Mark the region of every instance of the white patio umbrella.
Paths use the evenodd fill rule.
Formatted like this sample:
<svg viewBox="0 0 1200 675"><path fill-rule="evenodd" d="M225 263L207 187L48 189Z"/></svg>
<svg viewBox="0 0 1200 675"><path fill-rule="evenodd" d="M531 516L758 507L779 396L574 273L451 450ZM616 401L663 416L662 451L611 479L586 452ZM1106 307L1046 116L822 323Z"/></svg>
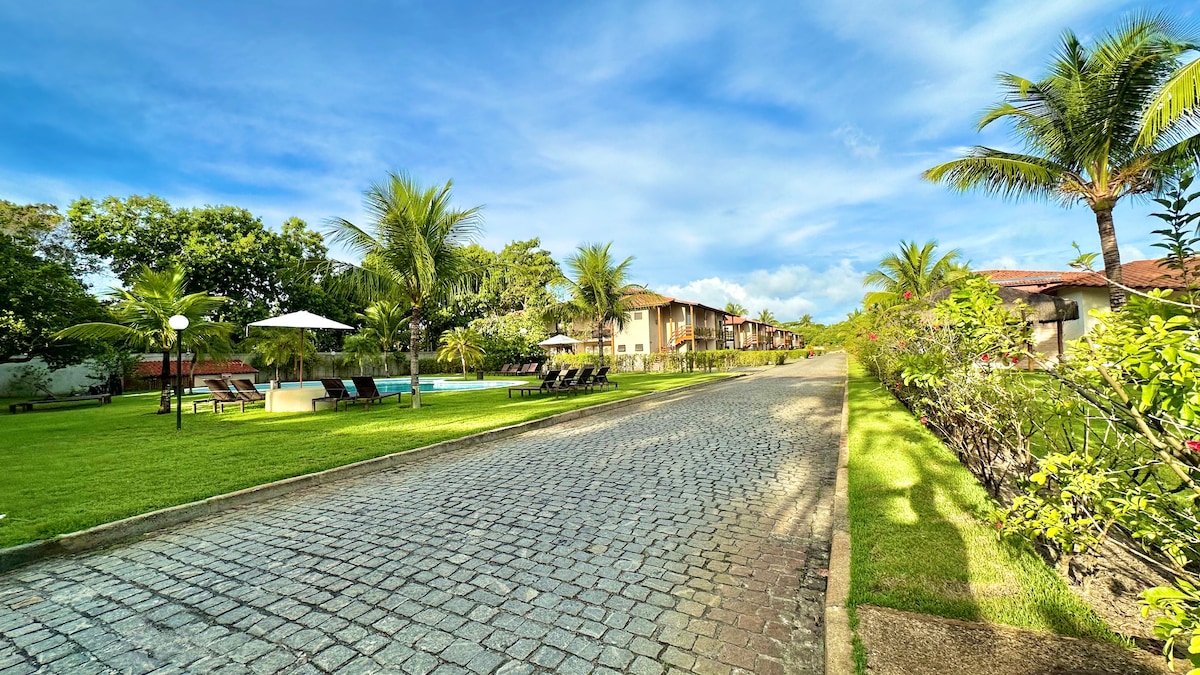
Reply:
<svg viewBox="0 0 1200 675"><path fill-rule="evenodd" d="M539 343L539 346L561 348L571 348L580 343L580 341L563 334L558 334Z"/></svg>
<svg viewBox="0 0 1200 675"><path fill-rule="evenodd" d="M253 322L247 325L262 327L284 327L300 329L301 341L301 347L299 356L300 374L300 387L304 387L303 373L304 329L321 329L354 330L352 327L306 311L299 311L266 319L261 321Z"/></svg>

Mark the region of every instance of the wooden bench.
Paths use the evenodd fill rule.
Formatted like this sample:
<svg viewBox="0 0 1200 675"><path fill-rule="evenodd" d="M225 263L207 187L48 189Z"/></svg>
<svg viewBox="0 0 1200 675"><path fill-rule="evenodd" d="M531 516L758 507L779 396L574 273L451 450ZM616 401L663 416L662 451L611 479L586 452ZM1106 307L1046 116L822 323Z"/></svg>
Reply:
<svg viewBox="0 0 1200 675"><path fill-rule="evenodd" d="M61 403L69 403L91 401L98 401L101 406L111 403L112 394L94 394L90 395L85 395L49 398L15 403L9 405L10 414L14 414L21 411L28 412L32 411L35 407Z"/></svg>

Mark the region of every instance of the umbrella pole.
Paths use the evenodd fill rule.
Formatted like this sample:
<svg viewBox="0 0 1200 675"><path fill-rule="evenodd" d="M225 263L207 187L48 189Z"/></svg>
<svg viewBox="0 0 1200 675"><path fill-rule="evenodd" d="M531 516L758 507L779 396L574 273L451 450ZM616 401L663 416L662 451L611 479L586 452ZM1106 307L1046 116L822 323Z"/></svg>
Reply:
<svg viewBox="0 0 1200 675"><path fill-rule="evenodd" d="M300 327L300 343L299 362L300 366L299 371L299 386L301 389L304 385L303 374L303 357L305 344L304 343L304 328Z"/></svg>

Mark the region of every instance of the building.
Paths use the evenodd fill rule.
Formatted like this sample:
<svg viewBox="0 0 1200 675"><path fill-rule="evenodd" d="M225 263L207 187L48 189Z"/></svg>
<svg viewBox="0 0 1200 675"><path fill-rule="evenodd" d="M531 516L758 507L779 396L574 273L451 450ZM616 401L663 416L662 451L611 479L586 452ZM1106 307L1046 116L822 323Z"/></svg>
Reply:
<svg viewBox="0 0 1200 675"><path fill-rule="evenodd" d="M618 356L668 352L708 351L723 348L723 323L726 315L723 311L694 302L659 295L645 294L632 297L633 310L624 326L613 337L612 325L604 329L604 345L606 352ZM570 334L581 341L580 351L596 353L599 341L596 326L577 321L570 328Z"/></svg>
<svg viewBox="0 0 1200 675"><path fill-rule="evenodd" d="M730 349L755 351L759 350L796 349L803 347L803 338L792 331L760 322L749 318L737 316L726 316L724 323L725 348Z"/></svg>
<svg viewBox="0 0 1200 675"><path fill-rule="evenodd" d="M183 378L187 388L204 386L203 379L220 379L224 377L243 377L254 381L259 371L253 367L238 359L197 361L186 358L183 362ZM162 365L161 356L139 362L134 373L134 378L145 383L145 387L151 389L161 389L161 377ZM170 376L172 385L177 376L176 359L173 354L170 361Z"/></svg>
<svg viewBox="0 0 1200 675"><path fill-rule="evenodd" d="M1062 321L1063 340L1071 340L1080 338L1095 325L1096 319L1089 314L1093 309L1107 310L1110 306L1106 275L1102 272L1075 271L987 270L979 272L1001 288L1009 288L1035 293L1042 293L1073 301L1078 306L1078 318ZM1161 260L1140 260L1122 264L1123 284L1142 292L1163 289L1178 291L1185 287L1178 271L1163 266ZM1200 273L1200 261L1194 261L1195 270Z"/></svg>

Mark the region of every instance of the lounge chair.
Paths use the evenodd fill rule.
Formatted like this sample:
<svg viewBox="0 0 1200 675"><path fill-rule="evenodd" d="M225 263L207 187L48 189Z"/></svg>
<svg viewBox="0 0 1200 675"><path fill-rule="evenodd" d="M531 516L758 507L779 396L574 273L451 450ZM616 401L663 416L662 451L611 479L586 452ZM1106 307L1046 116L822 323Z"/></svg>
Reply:
<svg viewBox="0 0 1200 675"><path fill-rule="evenodd" d="M234 386L237 394L249 402L265 401L266 397L262 392L257 389L252 381L244 378L231 380Z"/></svg>
<svg viewBox="0 0 1200 675"><path fill-rule="evenodd" d="M226 405L238 405L243 413L247 403L252 402L230 390L225 380L207 379L203 381L209 390L210 398L193 402L193 413L197 412L200 403L211 403L215 414L220 406L220 412L224 412Z"/></svg>
<svg viewBox="0 0 1200 675"><path fill-rule="evenodd" d="M590 365L582 367L577 376L570 379L564 377L563 381L560 385L562 389L572 389L576 391L591 389L594 385L593 376L594 366Z"/></svg>
<svg viewBox="0 0 1200 675"><path fill-rule="evenodd" d="M554 392L556 399L561 392L566 394L573 393L578 394L579 390L575 385L578 379L577 376L579 369L568 369L559 380L553 383L548 389Z"/></svg>
<svg viewBox="0 0 1200 675"><path fill-rule="evenodd" d="M524 365L520 368L517 374L522 375L536 375L541 365L539 362L532 362Z"/></svg>
<svg viewBox="0 0 1200 675"><path fill-rule="evenodd" d="M324 397L316 397L312 399L312 411L316 412L317 403L322 402L333 402L333 410L337 411L339 402L348 404L355 401L357 397L350 395L345 384L342 380L335 378L322 378L321 382L326 394Z"/></svg>
<svg viewBox="0 0 1200 675"><path fill-rule="evenodd" d="M546 373L538 386L528 385L508 388L508 397L511 398L511 394L514 390L519 392L522 397L528 392L533 393L540 393L552 391L558 379L559 373L562 371L556 370L551 370Z"/></svg>
<svg viewBox="0 0 1200 675"><path fill-rule="evenodd" d="M46 395L40 399L9 404L10 415L21 411L30 412L36 407L53 404L77 402L97 401L101 406L111 403L111 393L91 393L82 395L58 396L44 387L37 387Z"/></svg>
<svg viewBox="0 0 1200 675"><path fill-rule="evenodd" d="M615 389L619 387L619 383L610 381L607 376L611 366L603 366L594 374L592 382L594 386L598 386L602 392L606 386L611 386Z"/></svg>
<svg viewBox="0 0 1200 675"><path fill-rule="evenodd" d="M400 391L385 393L380 392L373 378L369 376L357 376L352 378L357 393L356 399L363 402L364 410L369 410L370 403L375 402L381 403L387 398L391 396L397 396L398 404L402 401L402 396Z"/></svg>
<svg viewBox="0 0 1200 675"><path fill-rule="evenodd" d="M519 366L516 364L507 363L502 366L502 368L497 372L502 375L506 375L517 374L519 371Z"/></svg>

